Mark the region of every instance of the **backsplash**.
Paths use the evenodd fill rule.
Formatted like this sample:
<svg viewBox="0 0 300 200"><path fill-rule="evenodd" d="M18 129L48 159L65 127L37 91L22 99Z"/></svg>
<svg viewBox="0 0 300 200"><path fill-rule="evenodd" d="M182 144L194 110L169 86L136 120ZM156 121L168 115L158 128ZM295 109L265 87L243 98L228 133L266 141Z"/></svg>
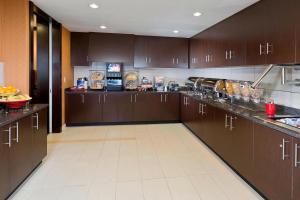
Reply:
<svg viewBox="0 0 300 200"><path fill-rule="evenodd" d="M123 71L138 71L141 78L146 77L152 80L154 76L164 76L167 84L170 80L175 81L183 86L188 77L193 76L212 78L228 79L250 81L254 81L264 70L266 66L250 66L248 67L215 68L199 69L169 69L165 68L141 69L136 69L132 67L125 67ZM270 97L274 99L277 104L283 105L300 109L300 86L291 85L287 84L285 85L281 85L281 72L280 67L276 67L265 77L259 87L264 88L265 90L265 97ZM89 77L89 70L101 70L105 71L105 65L95 65L93 66L86 67L78 66L74 66L74 86L78 77ZM287 77L291 80L300 79L300 70L296 70L295 67L292 67L287 70Z"/></svg>

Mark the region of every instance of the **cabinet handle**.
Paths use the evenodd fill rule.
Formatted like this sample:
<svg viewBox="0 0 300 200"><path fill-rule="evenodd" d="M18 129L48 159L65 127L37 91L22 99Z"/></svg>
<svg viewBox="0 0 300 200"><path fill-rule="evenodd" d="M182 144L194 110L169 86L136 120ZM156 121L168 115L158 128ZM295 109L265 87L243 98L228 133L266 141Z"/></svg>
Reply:
<svg viewBox="0 0 300 200"><path fill-rule="evenodd" d="M226 49L226 54L225 57L227 61L228 58L228 51Z"/></svg>
<svg viewBox="0 0 300 200"><path fill-rule="evenodd" d="M38 113L34 113L36 114L31 117L36 118L36 126L34 126L32 127L37 129L35 130L39 130L39 114Z"/></svg>
<svg viewBox="0 0 300 200"><path fill-rule="evenodd" d="M299 163L300 165L300 161L298 161L298 149L300 149L300 146L297 144L295 144L295 156L294 165L296 169L298 166Z"/></svg>
<svg viewBox="0 0 300 200"><path fill-rule="evenodd" d="M16 138L12 139L13 140L17 142L15 143L19 143L19 124L20 123L16 122L16 125L11 128L15 128L16 130Z"/></svg>
<svg viewBox="0 0 300 200"><path fill-rule="evenodd" d="M233 57L233 51L230 50L229 53L229 59L231 60Z"/></svg>
<svg viewBox="0 0 300 200"><path fill-rule="evenodd" d="M173 64L175 64L175 58L173 58L172 62L173 60Z"/></svg>
<svg viewBox="0 0 300 200"><path fill-rule="evenodd" d="M203 103L201 106L201 111L202 115L206 114L204 111L204 107L206 107L205 103L204 105Z"/></svg>
<svg viewBox="0 0 300 200"><path fill-rule="evenodd" d="M234 117L230 116L230 131L232 131L235 127L233 125L233 120L236 120L237 118L238 117Z"/></svg>
<svg viewBox="0 0 300 200"><path fill-rule="evenodd" d="M82 103L83 105L85 101L84 96L82 93L81 96Z"/></svg>
<svg viewBox="0 0 300 200"><path fill-rule="evenodd" d="M188 97L186 97L186 105L187 107L189 103L188 102Z"/></svg>
<svg viewBox="0 0 300 200"><path fill-rule="evenodd" d="M131 93L130 101L132 104L133 100L132 94Z"/></svg>
<svg viewBox="0 0 300 200"><path fill-rule="evenodd" d="M137 94L135 94L135 104L137 101Z"/></svg>
<svg viewBox="0 0 300 200"><path fill-rule="evenodd" d="M178 65L179 63L179 59L177 57L176 62Z"/></svg>
<svg viewBox="0 0 300 200"><path fill-rule="evenodd" d="M229 127L228 122L228 117L229 117L226 113L225 118L225 128Z"/></svg>
<svg viewBox="0 0 300 200"><path fill-rule="evenodd" d="M167 98L168 94L165 94L165 104L167 102Z"/></svg>
<svg viewBox="0 0 300 200"><path fill-rule="evenodd" d="M8 147L11 148L12 144L11 140L12 142L11 134L11 127L9 127L8 130L3 130L4 132L8 132L8 142L3 144L10 146Z"/></svg>
<svg viewBox="0 0 300 200"><path fill-rule="evenodd" d="M201 114L202 114L202 104L200 102L198 108L198 113Z"/></svg>
<svg viewBox="0 0 300 200"><path fill-rule="evenodd" d="M161 93L161 104L163 102L163 98Z"/></svg>
<svg viewBox="0 0 300 200"><path fill-rule="evenodd" d="M264 55L265 54L264 49L265 48L264 45L260 44L259 49L259 55Z"/></svg>
<svg viewBox="0 0 300 200"><path fill-rule="evenodd" d="M101 95L98 95L98 104L101 104Z"/></svg>
<svg viewBox="0 0 300 200"><path fill-rule="evenodd" d="M103 102L106 103L106 94L104 94L103 97Z"/></svg>
<svg viewBox="0 0 300 200"><path fill-rule="evenodd" d="M206 56L206 64L208 61L208 56Z"/></svg>
<svg viewBox="0 0 300 200"><path fill-rule="evenodd" d="M282 148L282 160L286 160L284 159L290 156L285 154L285 149L286 143L289 143L289 141L288 141L283 138L282 141L282 145L281 143L280 148Z"/></svg>
<svg viewBox="0 0 300 200"><path fill-rule="evenodd" d="M268 43L266 44L267 48L267 55L274 53L273 52L273 45L270 43Z"/></svg>
<svg viewBox="0 0 300 200"><path fill-rule="evenodd" d="M146 63L148 63L148 58L146 56L145 59Z"/></svg>

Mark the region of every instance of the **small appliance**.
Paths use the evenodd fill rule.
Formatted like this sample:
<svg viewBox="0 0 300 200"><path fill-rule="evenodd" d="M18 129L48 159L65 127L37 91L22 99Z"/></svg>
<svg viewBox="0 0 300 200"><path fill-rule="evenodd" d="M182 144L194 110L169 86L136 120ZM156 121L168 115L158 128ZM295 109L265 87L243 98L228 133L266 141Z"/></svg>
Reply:
<svg viewBox="0 0 300 200"><path fill-rule="evenodd" d="M122 63L107 63L106 66L106 77L107 87L107 91L119 91L123 90L123 67Z"/></svg>

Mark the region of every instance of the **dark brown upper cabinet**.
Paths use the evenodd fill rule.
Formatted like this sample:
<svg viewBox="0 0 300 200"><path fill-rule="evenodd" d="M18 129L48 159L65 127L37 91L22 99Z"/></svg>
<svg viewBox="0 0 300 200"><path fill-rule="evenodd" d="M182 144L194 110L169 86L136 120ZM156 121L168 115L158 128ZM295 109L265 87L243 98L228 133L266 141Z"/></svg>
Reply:
<svg viewBox="0 0 300 200"><path fill-rule="evenodd" d="M160 50L159 52L159 50L161 45L160 44L161 41L159 37L143 36L136 36L135 40L135 44L134 63L134 67L137 68L155 68L159 67Z"/></svg>
<svg viewBox="0 0 300 200"><path fill-rule="evenodd" d="M161 49L160 64L161 67L172 68L188 68L188 61L189 57L188 53L189 43L188 39L184 38L180 38L162 37L161 40L161 44L160 51Z"/></svg>
<svg viewBox="0 0 300 200"><path fill-rule="evenodd" d="M299 64L300 64L300 22L299 20L295 20L296 25L296 63ZM298 14L298 12L300 8L300 1L298 0L294 0L295 4L294 19L296 19Z"/></svg>
<svg viewBox="0 0 300 200"><path fill-rule="evenodd" d="M201 40L196 36L190 39L190 48L189 46L190 58L189 62L190 64L190 68L200 68L202 67L201 62L201 51L203 48L203 44Z"/></svg>
<svg viewBox="0 0 300 200"><path fill-rule="evenodd" d="M135 46L134 67L137 68L188 68L188 50L189 40L184 38L155 37L149 36L137 36L135 40Z"/></svg>
<svg viewBox="0 0 300 200"><path fill-rule="evenodd" d="M76 32L72 32L71 35L71 62L72 66L88 66L89 64L88 60L89 60L88 56L89 42L89 33Z"/></svg>
<svg viewBox="0 0 300 200"><path fill-rule="evenodd" d="M282 1L280 0L265 0L259 2L243 11L245 21L244 22L246 31L247 49L247 65L268 64L285 64L294 63L295 59L295 25L293 9L295 5L293 0ZM288 11L281 15L283 10Z"/></svg>
<svg viewBox="0 0 300 200"><path fill-rule="evenodd" d="M90 33L89 44L89 48L88 55L89 61L94 62L121 62L125 64L126 65L133 65L134 55L134 35L124 34L99 33Z"/></svg>

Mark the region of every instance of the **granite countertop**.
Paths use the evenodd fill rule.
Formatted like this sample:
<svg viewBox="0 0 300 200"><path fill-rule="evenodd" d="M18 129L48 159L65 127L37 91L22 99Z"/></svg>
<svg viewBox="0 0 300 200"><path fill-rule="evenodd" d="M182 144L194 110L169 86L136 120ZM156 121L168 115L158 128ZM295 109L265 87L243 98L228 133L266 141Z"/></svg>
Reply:
<svg viewBox="0 0 300 200"><path fill-rule="evenodd" d="M126 93L146 93L144 92L149 93L177 93L179 92L171 91L166 91L168 92L160 91L144 91L130 90L114 91L98 90L90 90L92 89L84 90L72 90L68 88L69 89L65 89L65 93L78 93L82 94L91 93L103 93L107 92L112 93L110 92L117 93L123 92Z"/></svg>
<svg viewBox="0 0 300 200"><path fill-rule="evenodd" d="M0 126L4 126L19 120L30 115L43 109L48 107L48 104L31 104L28 110L21 110L11 111L7 113L4 111L0 113Z"/></svg>
<svg viewBox="0 0 300 200"><path fill-rule="evenodd" d="M252 121L255 123L263 125L273 129L284 133L290 136L300 139L300 129L284 124L268 118L265 114L264 108L259 106L253 109L249 109L238 106L234 104L227 103L223 103L207 98L202 98L189 92L180 92L202 102L217 108L222 109L228 112L232 113L236 115ZM289 114L293 114L295 113L291 113L286 109L279 109L277 113L278 114L282 115Z"/></svg>

